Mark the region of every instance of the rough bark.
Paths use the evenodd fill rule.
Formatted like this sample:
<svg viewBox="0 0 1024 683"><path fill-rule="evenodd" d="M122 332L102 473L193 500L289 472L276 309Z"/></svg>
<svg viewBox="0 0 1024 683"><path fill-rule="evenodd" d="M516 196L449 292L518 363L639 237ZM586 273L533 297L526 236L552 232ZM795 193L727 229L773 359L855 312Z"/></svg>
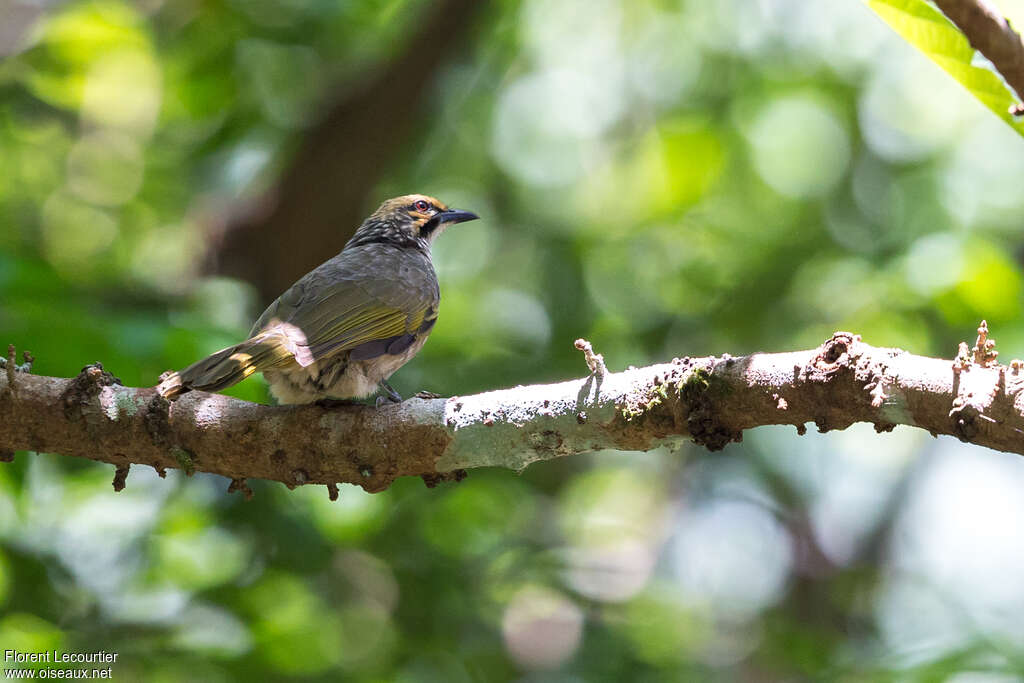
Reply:
<svg viewBox="0 0 1024 683"><path fill-rule="evenodd" d="M217 473L233 479L232 489L249 493L244 479L254 477L279 481L287 485L324 484L335 497L338 482L354 482L369 491L383 491L398 476L419 475L429 484L459 476L466 467L499 466L519 470L536 461L601 449L646 450L690 439L714 451L742 438L743 431L760 425L793 424L801 435L810 421L823 432L869 421L881 433L901 423L1003 451L1024 454L1024 376L1018 363L999 366L983 324L973 356L963 344L957 360L934 359L864 344L857 335L839 331L817 349L794 352L679 359L667 363L611 374L595 363L591 376L555 384L527 386L447 399L413 399L385 406L267 406L195 391L170 404L151 388L127 388L96 364L70 379L37 376L21 372L0 374L0 454L23 450L55 452L115 464L114 488L122 487L131 464Z"/></svg>
<svg viewBox="0 0 1024 683"><path fill-rule="evenodd" d="M1020 36L1000 13L996 7L986 0L935 0L935 4L964 34L972 46L989 60L1015 92L1020 99L1024 100L1024 48Z"/></svg>

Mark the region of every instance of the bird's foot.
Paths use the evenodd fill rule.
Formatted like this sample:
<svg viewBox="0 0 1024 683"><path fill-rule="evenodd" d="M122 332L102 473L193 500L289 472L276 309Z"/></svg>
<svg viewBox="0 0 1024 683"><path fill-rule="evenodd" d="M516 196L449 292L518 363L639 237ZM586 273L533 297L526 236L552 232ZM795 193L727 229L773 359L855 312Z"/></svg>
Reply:
<svg viewBox="0 0 1024 683"><path fill-rule="evenodd" d="M390 401L396 403L400 403L404 400L400 394L385 381L383 379L380 383L380 389L385 395L378 397L377 402L378 407L383 404L384 401Z"/></svg>
<svg viewBox="0 0 1024 683"><path fill-rule="evenodd" d="M434 392L422 390L414 394L414 398L427 399L433 399L442 398L442 395Z"/></svg>

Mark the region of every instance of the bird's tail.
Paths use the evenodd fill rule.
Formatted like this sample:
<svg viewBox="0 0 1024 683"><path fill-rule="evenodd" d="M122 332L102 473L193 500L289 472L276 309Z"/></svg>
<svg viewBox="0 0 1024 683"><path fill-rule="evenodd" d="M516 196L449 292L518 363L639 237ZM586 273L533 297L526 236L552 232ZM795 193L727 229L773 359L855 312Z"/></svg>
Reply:
<svg viewBox="0 0 1024 683"><path fill-rule="evenodd" d="M243 342L221 350L179 371L162 374L157 390L164 397L172 400L181 394L195 389L213 392L232 386L255 372L296 364L305 366L311 362L308 349L302 344L297 345L293 335L280 327L272 327Z"/></svg>

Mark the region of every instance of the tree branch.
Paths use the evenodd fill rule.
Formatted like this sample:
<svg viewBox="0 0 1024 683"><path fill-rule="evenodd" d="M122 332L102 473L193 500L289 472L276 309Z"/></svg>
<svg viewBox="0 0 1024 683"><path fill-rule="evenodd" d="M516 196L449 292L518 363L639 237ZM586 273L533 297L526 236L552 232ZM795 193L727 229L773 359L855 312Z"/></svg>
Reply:
<svg viewBox="0 0 1024 683"><path fill-rule="evenodd" d="M1019 35L993 5L986 0L935 0L935 4L960 30L968 39L970 45L987 58L1016 93L1018 98L1024 101L1024 46Z"/></svg>
<svg viewBox="0 0 1024 683"><path fill-rule="evenodd" d="M324 484L335 497L338 482L352 482L370 491L384 490L398 476L419 475L429 484L459 475L464 468L499 466L519 470L536 461L601 449L644 450L677 443L686 436L714 451L741 439L743 430L762 425L793 424L801 435L810 421L821 431L844 428L856 422L870 422L880 433L904 424L1004 451L1024 454L1024 376L1019 362L999 366L983 322L973 356L964 344L954 361L915 356L902 350L871 347L849 332L837 332L819 348L798 352L676 359L668 363L547 385L527 386L447 399L416 399L381 407L264 406L197 390L170 404L151 388L125 388L97 363L70 380L16 373L14 385L0 372L0 454L21 450L56 452L115 464L115 489L122 485L130 464L216 473L233 479L232 488L250 494L244 480L253 476L293 485Z"/></svg>

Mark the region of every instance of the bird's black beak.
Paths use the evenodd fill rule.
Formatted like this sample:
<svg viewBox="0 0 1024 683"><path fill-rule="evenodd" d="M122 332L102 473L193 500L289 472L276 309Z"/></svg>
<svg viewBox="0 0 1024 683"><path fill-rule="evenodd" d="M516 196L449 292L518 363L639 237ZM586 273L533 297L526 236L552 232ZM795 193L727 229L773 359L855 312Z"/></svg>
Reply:
<svg viewBox="0 0 1024 683"><path fill-rule="evenodd" d="M473 212L451 209L439 213L435 217L439 223L453 224L475 220L480 217Z"/></svg>

